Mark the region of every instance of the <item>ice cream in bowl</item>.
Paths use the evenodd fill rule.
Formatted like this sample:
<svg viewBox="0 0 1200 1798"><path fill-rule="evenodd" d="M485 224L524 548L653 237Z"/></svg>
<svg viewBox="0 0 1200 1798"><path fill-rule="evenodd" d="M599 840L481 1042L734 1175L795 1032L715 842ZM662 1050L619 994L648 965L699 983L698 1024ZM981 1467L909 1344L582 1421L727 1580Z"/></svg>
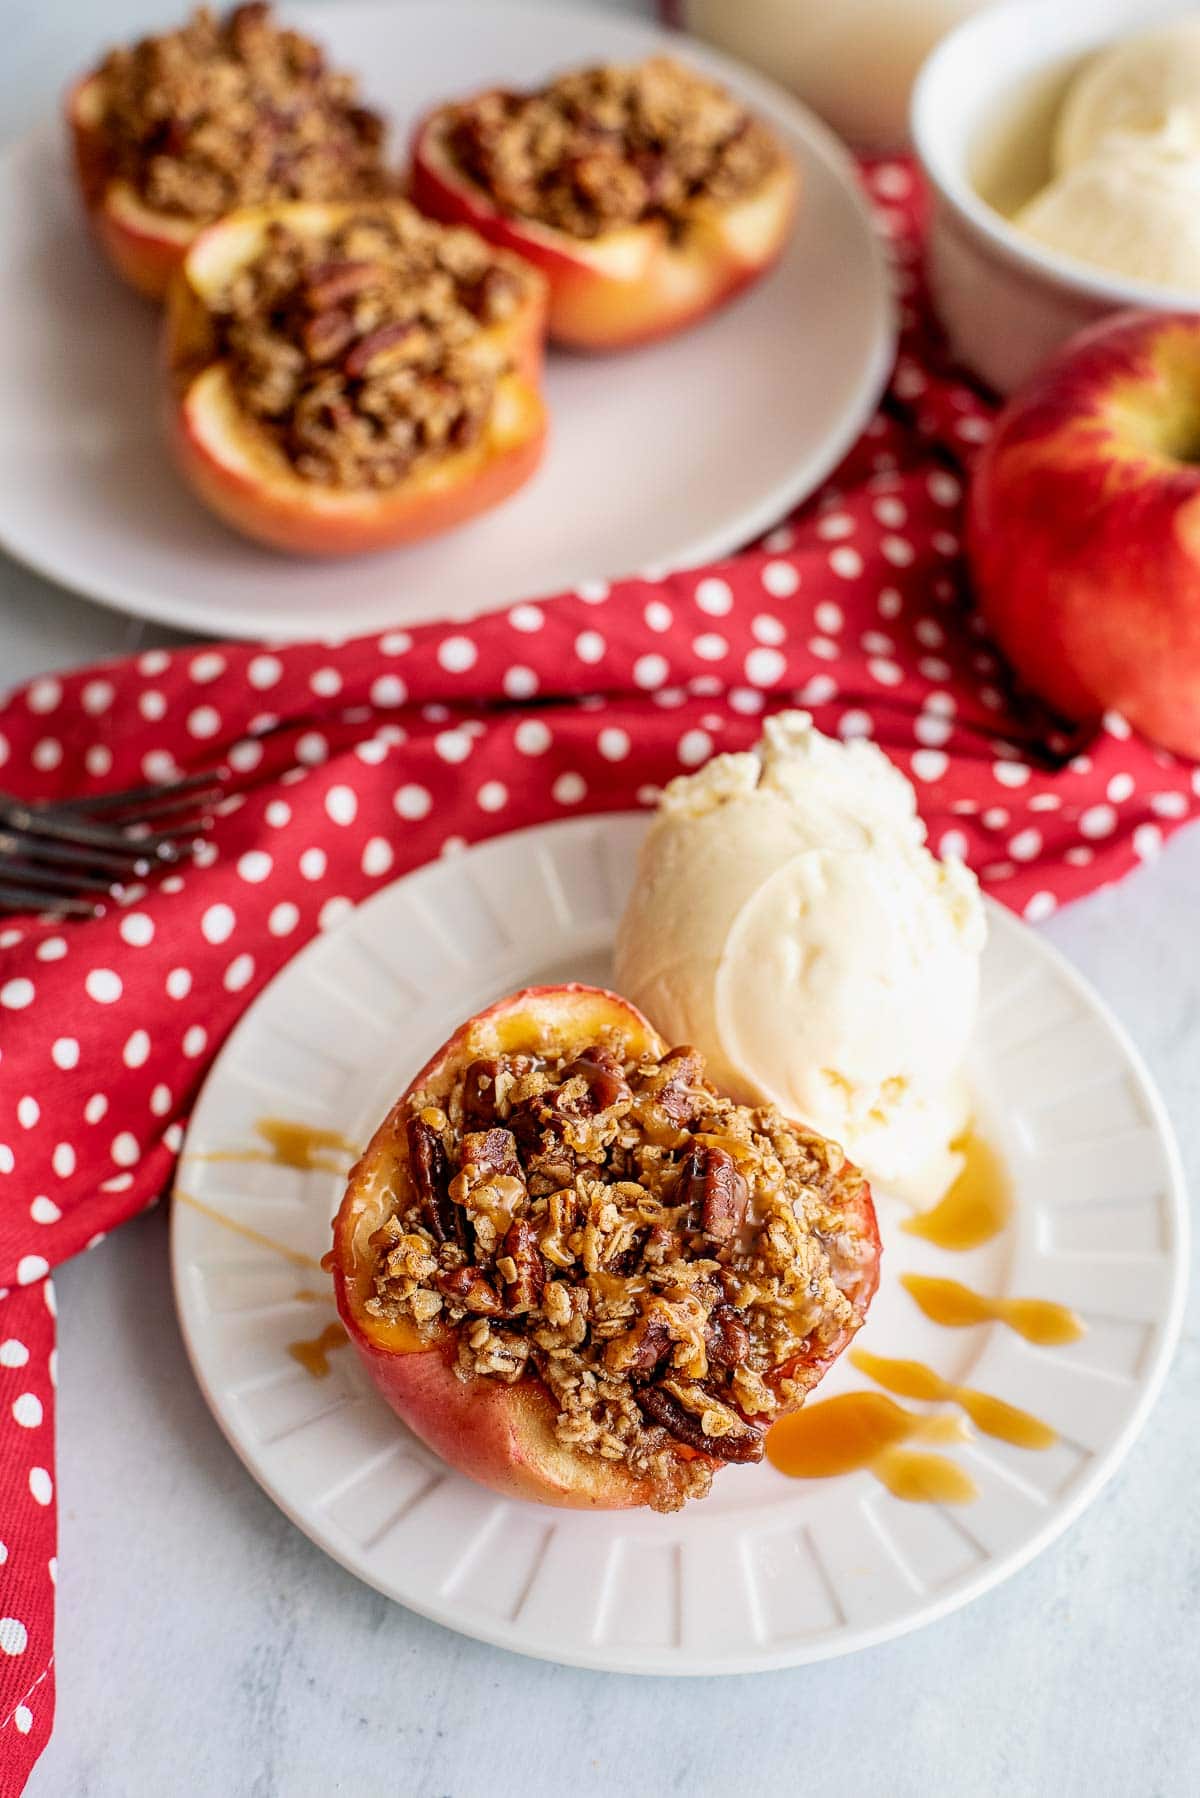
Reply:
<svg viewBox="0 0 1200 1798"><path fill-rule="evenodd" d="M1122 277L1172 288L1200 300L1200 13L1119 40L1086 61L1067 86L1053 133L1051 178L1013 216L1015 227L1051 250Z"/></svg>
<svg viewBox="0 0 1200 1798"><path fill-rule="evenodd" d="M1061 0L1053 7L1024 0L986 10L954 31L929 57L913 94L913 139L934 196L928 267L935 302L957 356L999 391L1011 391L1069 336L1108 313L1126 308L1200 309L1200 12L1194 0L1159 0L1141 7L1124 0Z"/></svg>

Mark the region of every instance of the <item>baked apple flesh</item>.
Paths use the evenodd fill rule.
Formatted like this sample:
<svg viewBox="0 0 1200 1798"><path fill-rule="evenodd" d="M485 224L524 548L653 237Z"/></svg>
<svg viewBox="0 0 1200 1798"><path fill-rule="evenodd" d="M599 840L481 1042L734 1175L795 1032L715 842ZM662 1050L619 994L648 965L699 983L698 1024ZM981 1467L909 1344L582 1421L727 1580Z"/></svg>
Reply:
<svg viewBox="0 0 1200 1798"><path fill-rule="evenodd" d="M201 227L198 221L155 211L144 203L131 183L113 173L105 134L103 89L99 77L92 75L77 83L67 99L67 120L77 178L93 233L116 272L126 283L148 299L161 302L188 247Z"/></svg>
<svg viewBox="0 0 1200 1798"><path fill-rule="evenodd" d="M410 1429L454 1467L502 1493L564 1507L673 1509L706 1493L722 1465L759 1461L768 1423L798 1406L862 1324L878 1279L879 1241L867 1183L836 1146L767 1109L742 1108L713 1091L696 1050L668 1047L627 1001L594 987L560 986L524 990L473 1018L432 1058L384 1121L354 1171L335 1222L331 1264L339 1313L377 1388Z"/></svg>
<svg viewBox="0 0 1200 1798"><path fill-rule="evenodd" d="M163 300L189 244L206 225L244 205L305 199L337 200L396 191L382 161L383 119L357 102L354 79L328 66L319 45L276 21L264 0L246 0L222 15L202 6L174 29L113 50L67 93L66 114L79 185L93 231L119 276L151 300Z"/></svg>
<svg viewBox="0 0 1200 1798"><path fill-rule="evenodd" d="M783 148L724 91L664 58L634 68L581 71L530 95L485 94L435 110L418 126L413 145L412 198L431 216L466 224L541 268L550 283L549 335L568 348L602 351L629 347L687 328L760 277L775 262L788 237L796 206L799 179ZM471 167L459 148L463 126L481 116L485 160L502 172L508 163L524 172L543 153L542 190L557 196L553 206L531 192L524 211L517 186L488 185L485 168ZM547 108L529 121L528 140L511 141L523 124L488 118L488 107ZM753 144L757 160L731 170L727 160ZM706 144L702 124L714 108L717 121ZM604 196L622 195L604 215Z"/></svg>
<svg viewBox="0 0 1200 1798"><path fill-rule="evenodd" d="M199 497L234 529L282 550L316 556L345 555L409 542L444 531L501 502L527 480L541 459L548 421L539 388L545 316L544 284L534 270L464 232L447 233L400 202L293 203L232 214L197 237L170 292L166 328L173 444L181 471ZM425 264L438 254L504 288L503 314L474 318L444 289L451 270ZM373 278L369 261L344 255L356 234L384 226L401 240ZM475 407L449 419L439 442L428 442L430 396L453 395L456 375ZM295 396L263 400L263 369L280 353L300 362ZM231 297L247 277L265 282L261 327L232 310ZM293 289L260 275L283 244L298 267ZM426 280L438 285L442 317L424 316ZM296 418L308 428L310 440L297 439Z"/></svg>

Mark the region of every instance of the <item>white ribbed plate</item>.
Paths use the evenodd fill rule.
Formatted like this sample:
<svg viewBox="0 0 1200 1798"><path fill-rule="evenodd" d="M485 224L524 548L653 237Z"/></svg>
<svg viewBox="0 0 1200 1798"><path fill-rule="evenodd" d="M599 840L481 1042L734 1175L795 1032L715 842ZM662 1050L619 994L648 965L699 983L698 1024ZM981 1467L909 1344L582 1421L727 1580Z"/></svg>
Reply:
<svg viewBox="0 0 1200 1798"><path fill-rule="evenodd" d="M702 565L730 552L780 520L834 470L871 416L895 357L895 328L883 247L847 152L818 120L782 89L697 41L687 43L687 60L730 86L776 128L797 163L804 199L779 267L731 306L674 339L613 357L550 356L545 380L551 427L546 459L530 483L497 510L431 541L331 565L264 551L225 528L184 488L163 448L156 318L146 304L118 286L88 238L68 173L59 120L0 153L0 280L5 298L0 347L0 546L63 585L134 615L217 636L295 638L376 631L422 619L458 617L635 570ZM681 42L644 19L527 1L340 0L295 14L342 68L361 72L364 95L392 119L397 159L416 120L437 102L489 86L526 86L574 64L634 61Z"/></svg>
<svg viewBox="0 0 1200 1798"><path fill-rule="evenodd" d="M565 1662L623 1671L705 1674L774 1668L832 1656L902 1633L965 1602L1017 1569L1078 1515L1128 1449L1160 1385L1180 1319L1185 1265L1182 1181L1168 1121L1134 1050L1075 973L1030 930L992 905L974 1075L984 1133L1005 1145L1018 1200L1011 1228L984 1249L953 1257L896 1230L899 1213L880 1200L886 1271L862 1343L881 1354L910 1357L1037 1413L1061 1433L1054 1449L1030 1454L981 1437L954 1451L981 1489L974 1504L952 1508L896 1501L867 1473L819 1482L790 1481L768 1465L724 1470L709 1499L678 1514L574 1514L504 1501L443 1465L412 1438L375 1395L348 1347L332 1354L329 1377L316 1381L286 1351L334 1318L323 1277L182 1203L174 1207L172 1248L177 1303L193 1366L221 1427L256 1479L312 1539L368 1583L421 1613L487 1642ZM610 944L645 818L620 816L567 822L511 835L424 868L382 892L298 956L248 1012L215 1066L195 1112L179 1177L180 1190L302 1257L320 1258L341 1193L337 1176L197 1157L253 1144L255 1119L282 1114L365 1141L410 1076L457 1024L491 999L532 982L608 978ZM986 1291L1058 1299L1083 1314L1088 1334L1066 1349L1036 1350L999 1325L952 1331L928 1324L895 1279L903 1271L944 1273ZM843 1362L822 1393L868 1384Z"/></svg>

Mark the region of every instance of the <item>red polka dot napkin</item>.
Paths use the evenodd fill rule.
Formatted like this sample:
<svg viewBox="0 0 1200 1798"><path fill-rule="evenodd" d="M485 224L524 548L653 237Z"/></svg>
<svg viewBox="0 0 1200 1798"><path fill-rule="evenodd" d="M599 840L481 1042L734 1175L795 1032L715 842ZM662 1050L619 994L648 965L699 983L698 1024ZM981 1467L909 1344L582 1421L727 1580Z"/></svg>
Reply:
<svg viewBox="0 0 1200 1798"><path fill-rule="evenodd" d="M913 779L935 849L967 858L990 891L1034 921L1157 852L1166 833L1200 808L1200 772L1136 739L1116 715L1093 731L1070 731L1015 692L966 603L959 540L963 471L989 429L990 406L945 364L918 282L919 203L908 167L891 161L867 172L882 228L893 241L904 329L901 355L884 405L824 492L748 551L701 572L592 585L550 601L522 603L464 626L428 625L359 641L150 651L131 661L35 681L0 708L0 784L32 799L96 790L225 765L228 795L197 864L137 892L97 922L0 921L0 1285L0 1559L0 1793L17 1793L51 1728L54 1522L52 1269L166 1190L187 1115L213 1056L250 1000L314 932L332 927L385 881L497 832L573 814L650 804L655 786L720 750L749 746L767 709L799 703L834 735L872 735Z"/></svg>

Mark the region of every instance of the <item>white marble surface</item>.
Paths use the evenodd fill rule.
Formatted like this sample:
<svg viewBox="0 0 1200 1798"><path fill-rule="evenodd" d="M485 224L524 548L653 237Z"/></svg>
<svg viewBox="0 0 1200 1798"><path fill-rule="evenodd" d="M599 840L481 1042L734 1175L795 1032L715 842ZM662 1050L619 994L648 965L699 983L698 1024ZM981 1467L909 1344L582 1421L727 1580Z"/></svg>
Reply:
<svg viewBox="0 0 1200 1798"><path fill-rule="evenodd" d="M424 1798L751 1790L781 1795L844 1782L867 1798L1052 1798L1186 1798L1200 1789L1196 1656L1200 1591L1200 1348L1194 1299L1184 1344L1153 1420L1113 1483L1067 1537L999 1591L917 1635L854 1658L788 1673L723 1681L641 1681L540 1665L460 1639L387 1603L321 1555L271 1506L226 1447L191 1378L172 1311L164 1215L151 1213L61 1272L59 1692L56 1732L27 1789L33 1798L129 1798L170 1793L196 1798L321 1798L332 1792ZM1200 962L1196 928L1200 832L1192 829L1125 885L1076 906L1046 928L1127 1025L1160 1082L1180 1135L1192 1187L1200 1174ZM131 0L0 0L0 131L15 133L35 122L100 39L161 19L162 5ZM34 670L132 647L137 628L68 597L0 558L0 687Z"/></svg>

